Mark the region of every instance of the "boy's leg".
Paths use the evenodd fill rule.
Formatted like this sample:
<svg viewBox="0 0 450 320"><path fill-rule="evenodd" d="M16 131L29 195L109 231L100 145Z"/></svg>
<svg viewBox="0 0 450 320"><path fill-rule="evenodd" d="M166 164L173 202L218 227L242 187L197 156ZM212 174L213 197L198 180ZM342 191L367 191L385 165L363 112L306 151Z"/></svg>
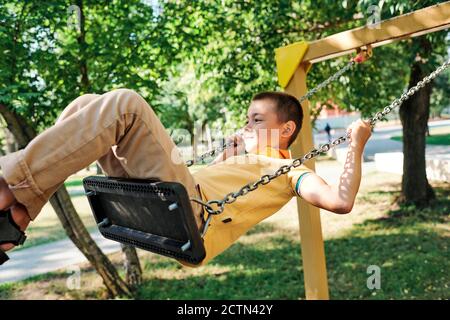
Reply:
<svg viewBox="0 0 450 320"><path fill-rule="evenodd" d="M26 207L31 218L35 218L49 198L68 176L86 167L100 158L107 174L119 172L130 178L157 178L167 181L177 181L183 184L191 197L199 197L193 178L180 157L176 147L153 111L142 97L134 91L126 89L118 89L99 96L79 98L79 102L73 104L71 109L64 112L56 124L39 135L24 149L0 158L0 164L5 179L17 200ZM202 223L201 215L202 209L198 204L192 203L198 226ZM86 105L80 99L89 100Z"/></svg>
<svg viewBox="0 0 450 320"><path fill-rule="evenodd" d="M97 163L101 166L102 170L107 176L116 177L123 177L128 178L129 176L123 167L121 163L117 157L114 151L116 147L114 145L108 152L108 153L97 160ZM84 94L71 102L62 112L54 124L58 123L67 118L84 107L97 98L101 96L100 94ZM55 187L55 192L57 189Z"/></svg>

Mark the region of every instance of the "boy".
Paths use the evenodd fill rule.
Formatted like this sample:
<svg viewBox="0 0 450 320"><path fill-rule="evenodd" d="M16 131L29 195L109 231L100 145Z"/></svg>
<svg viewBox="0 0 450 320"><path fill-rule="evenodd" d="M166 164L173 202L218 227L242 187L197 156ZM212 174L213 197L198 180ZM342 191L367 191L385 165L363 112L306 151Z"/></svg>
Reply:
<svg viewBox="0 0 450 320"><path fill-rule="evenodd" d="M232 137L237 143L237 147L227 150L209 166L192 175L181 159L174 144L151 108L139 94L129 89L117 89L101 95L88 94L75 99L62 113L54 126L41 133L24 149L0 158L3 177L0 177L0 210L11 209L14 221L24 230L37 217L43 206L67 177L97 160L107 176L133 178L158 178L164 181L178 181L184 185L190 197L204 200L218 199L250 182L256 181L263 174L272 173L282 165L290 163L288 148L300 131L303 115L300 103L296 98L284 93L264 92L254 97L248 110L248 120L242 135ZM303 165L229 204L221 215L214 215L204 239L206 256L200 265L203 265L222 252L254 225L276 212L295 195L299 196L313 205L337 213L348 213L352 209L361 179L361 159L364 147L371 134L370 125L360 120L350 125L351 134L347 162L337 185L329 185L311 170ZM195 202L191 202L198 227L202 229L204 225L203 208ZM0 249L6 251L12 248L13 244L3 244Z"/></svg>

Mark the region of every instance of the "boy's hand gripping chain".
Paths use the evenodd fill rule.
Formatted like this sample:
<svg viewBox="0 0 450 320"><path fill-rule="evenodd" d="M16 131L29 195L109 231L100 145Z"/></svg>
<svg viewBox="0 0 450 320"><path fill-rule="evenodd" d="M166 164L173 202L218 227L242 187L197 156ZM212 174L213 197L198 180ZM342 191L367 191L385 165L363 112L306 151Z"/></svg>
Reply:
<svg viewBox="0 0 450 320"><path fill-rule="evenodd" d="M6 210L4 211L0 211L0 245L2 244L11 243L15 245L22 245L26 239L26 235L14 221L10 210ZM0 248L0 265L1 265L10 259Z"/></svg>

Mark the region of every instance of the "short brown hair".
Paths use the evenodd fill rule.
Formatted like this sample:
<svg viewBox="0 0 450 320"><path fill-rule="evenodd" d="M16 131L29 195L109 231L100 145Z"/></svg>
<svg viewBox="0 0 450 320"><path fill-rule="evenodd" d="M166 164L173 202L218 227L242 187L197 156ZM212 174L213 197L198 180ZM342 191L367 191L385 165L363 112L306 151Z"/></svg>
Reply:
<svg viewBox="0 0 450 320"><path fill-rule="evenodd" d="M257 94L253 97L252 101L261 100L269 100L275 103L278 120L284 123L289 121L293 121L295 123L296 127L293 134L288 142L289 147L295 140L302 126L303 116L303 111L300 103L297 98L289 94L281 92L273 92L269 91L267 92L261 92Z"/></svg>

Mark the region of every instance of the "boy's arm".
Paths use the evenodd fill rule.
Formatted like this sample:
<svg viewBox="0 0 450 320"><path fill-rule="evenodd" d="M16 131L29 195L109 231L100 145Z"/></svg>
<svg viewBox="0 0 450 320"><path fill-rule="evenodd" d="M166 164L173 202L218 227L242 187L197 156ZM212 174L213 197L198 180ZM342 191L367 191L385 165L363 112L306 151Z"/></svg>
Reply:
<svg viewBox="0 0 450 320"><path fill-rule="evenodd" d="M371 134L371 129L369 125L361 120L350 125L351 134L346 161L344 166L344 170L340 176L339 181L336 185L329 185L320 177L314 173L306 175L302 180L297 191L300 196L309 203L315 206L332 212L344 214L348 213L352 210L357 193L360 185L361 177L361 170L363 150L366 143Z"/></svg>

